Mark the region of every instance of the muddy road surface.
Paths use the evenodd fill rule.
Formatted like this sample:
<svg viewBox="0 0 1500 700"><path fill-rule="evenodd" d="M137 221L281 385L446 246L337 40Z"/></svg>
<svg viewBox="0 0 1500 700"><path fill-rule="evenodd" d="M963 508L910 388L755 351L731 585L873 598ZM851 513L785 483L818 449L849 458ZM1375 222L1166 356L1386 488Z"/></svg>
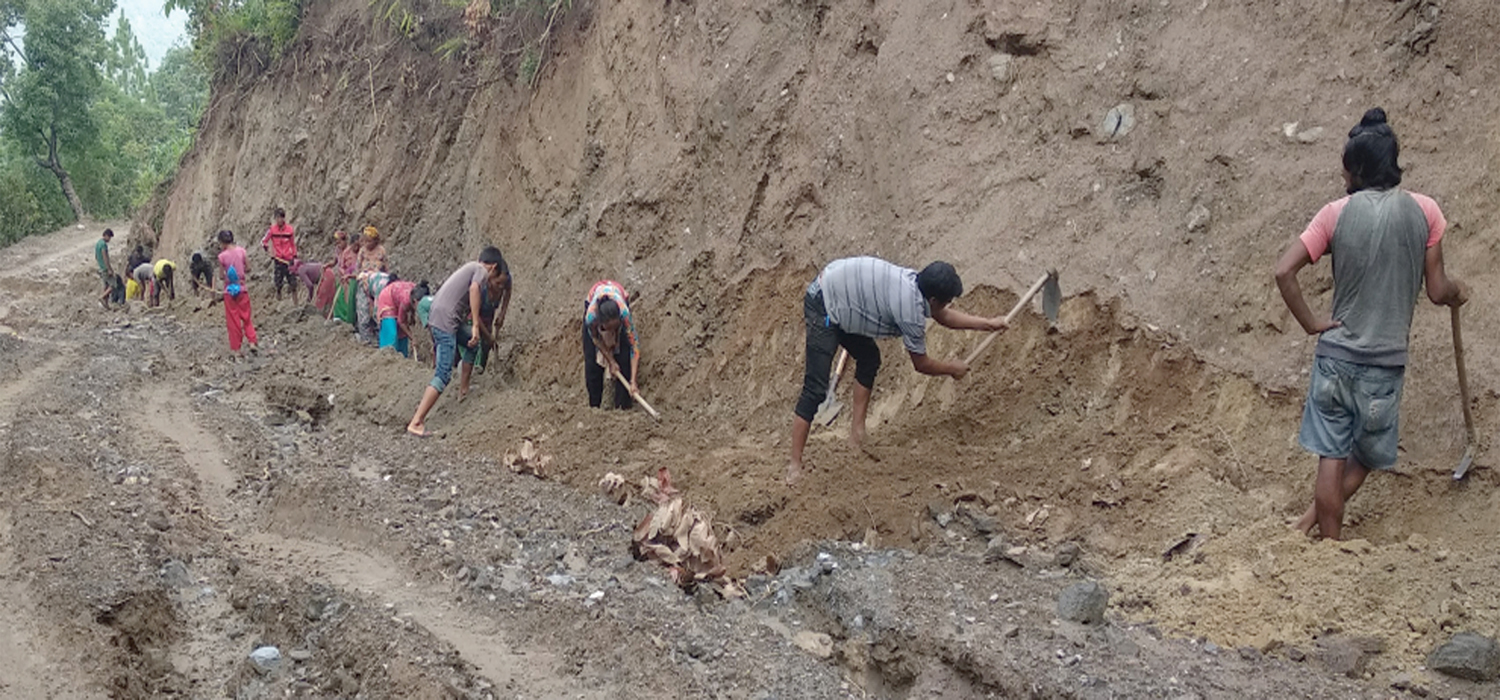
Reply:
<svg viewBox="0 0 1500 700"><path fill-rule="evenodd" d="M415 402L420 367L355 346L344 328L255 290L262 352L237 361L225 352L221 310L183 290L161 309L100 310L90 250L101 226L37 237L0 251L0 669L0 697L725 698L905 697L1384 697L1392 693L1385 677L1338 678L1317 664L1170 635L1111 612L1103 623L1083 625L1057 619L1056 595L1070 585L1108 573L1062 545L1008 546L981 513L960 502L919 552L870 541L807 541L782 549L777 571L744 574L748 597L725 601L710 590L681 591L655 563L633 560L626 547L645 504L618 505L585 487L512 473L474 444L512 445L529 435L550 451L548 418L578 422L496 379L489 389L519 408L447 439L415 440L356 406L377 400L345 391L386 375L392 406ZM453 426L468 409L448 403L432 421ZM1474 692L1423 676L1415 681L1450 696Z"/></svg>

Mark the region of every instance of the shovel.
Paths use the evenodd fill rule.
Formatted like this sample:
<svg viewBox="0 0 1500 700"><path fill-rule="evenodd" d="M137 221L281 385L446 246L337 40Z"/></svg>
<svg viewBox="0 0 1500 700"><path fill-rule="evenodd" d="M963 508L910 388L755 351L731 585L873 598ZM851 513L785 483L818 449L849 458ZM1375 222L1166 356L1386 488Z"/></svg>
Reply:
<svg viewBox="0 0 1500 700"><path fill-rule="evenodd" d="M847 350L841 348L837 364L831 377L827 394L824 400L818 408L814 417L814 422L825 426L830 425L838 416L843 406L835 397L836 389L848 355Z"/></svg>
<svg viewBox="0 0 1500 700"><path fill-rule="evenodd" d="M659 421L660 417L659 413L636 391L630 390L631 397L637 403L649 414L655 419ZM611 368L611 372L615 379L628 388L631 387L630 382L626 381L617 369Z"/></svg>
<svg viewBox="0 0 1500 700"><path fill-rule="evenodd" d="M1476 452L1476 436L1470 402L1460 324L1460 308L1454 305L1451 309L1451 319L1456 367L1466 433L1466 448L1459 464L1453 474L1454 480L1463 480L1471 466Z"/></svg>
<svg viewBox="0 0 1500 700"><path fill-rule="evenodd" d="M1040 290L1042 296L1043 311L1050 325L1054 328L1058 319L1061 300L1058 272L1054 269L1047 272L1024 294L1004 319L1008 325ZM979 356L999 335L1001 331L996 331L989 334L965 360L965 365L972 365Z"/></svg>

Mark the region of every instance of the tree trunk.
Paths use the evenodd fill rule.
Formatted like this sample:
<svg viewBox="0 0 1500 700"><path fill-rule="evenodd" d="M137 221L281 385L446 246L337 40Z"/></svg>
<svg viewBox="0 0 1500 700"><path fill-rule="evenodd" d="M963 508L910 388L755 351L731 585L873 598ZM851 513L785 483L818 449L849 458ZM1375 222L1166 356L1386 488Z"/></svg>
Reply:
<svg viewBox="0 0 1500 700"><path fill-rule="evenodd" d="M46 139L49 153L47 159L37 158L37 163L54 174L58 178L63 193L75 215L75 220L80 221L86 219L86 212L68 173L63 167L60 161L56 132L53 130L43 134Z"/></svg>
<svg viewBox="0 0 1500 700"><path fill-rule="evenodd" d="M86 216L85 210L68 173L59 164L51 169L58 178L64 194L78 221L82 221Z"/></svg>

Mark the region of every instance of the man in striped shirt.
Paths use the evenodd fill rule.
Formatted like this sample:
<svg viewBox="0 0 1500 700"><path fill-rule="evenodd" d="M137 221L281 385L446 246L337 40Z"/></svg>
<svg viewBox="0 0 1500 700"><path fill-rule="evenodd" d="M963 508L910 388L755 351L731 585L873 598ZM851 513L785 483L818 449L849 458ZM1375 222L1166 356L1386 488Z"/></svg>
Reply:
<svg viewBox="0 0 1500 700"><path fill-rule="evenodd" d="M969 369L961 360L943 361L928 356L925 341L926 321L929 317L945 327L963 330L999 331L1007 327L1003 317L983 318L952 309L949 303L963 293L962 282L951 263L932 262L919 273L871 256L833 260L808 287L803 304L806 327L806 364L803 389L795 410L791 456L786 479L789 485L801 477L803 452L816 409L826 396L834 353L842 345L856 362L850 444L858 449L864 437L867 408L881 360L875 339L900 336L916 371L928 375L946 375L960 380Z"/></svg>

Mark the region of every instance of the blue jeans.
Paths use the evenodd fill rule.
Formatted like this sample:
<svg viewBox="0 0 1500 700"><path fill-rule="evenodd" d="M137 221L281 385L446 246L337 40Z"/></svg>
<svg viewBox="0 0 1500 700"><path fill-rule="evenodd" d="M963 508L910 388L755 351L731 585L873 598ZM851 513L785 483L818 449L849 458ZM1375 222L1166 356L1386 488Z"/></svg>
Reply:
<svg viewBox="0 0 1500 700"><path fill-rule="evenodd" d="M1315 357L1299 435L1299 442L1305 449L1323 458L1342 459L1352 458L1368 469L1389 469L1396 464L1399 439L1399 407L1404 381L1404 367L1385 367L1360 364L1327 357Z"/></svg>
<svg viewBox="0 0 1500 700"><path fill-rule="evenodd" d="M430 328L433 340L435 353L435 374L430 385L440 393L444 391L451 379L453 367L455 363L456 345L456 339L454 334L434 328Z"/></svg>

